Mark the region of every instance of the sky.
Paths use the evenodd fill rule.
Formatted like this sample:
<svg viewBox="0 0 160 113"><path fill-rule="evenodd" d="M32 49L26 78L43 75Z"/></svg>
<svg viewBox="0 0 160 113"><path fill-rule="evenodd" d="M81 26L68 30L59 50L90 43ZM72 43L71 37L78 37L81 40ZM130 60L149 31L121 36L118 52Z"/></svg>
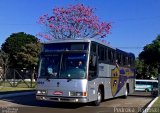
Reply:
<svg viewBox="0 0 160 113"><path fill-rule="evenodd" d="M81 3L90 7L95 8L95 15L99 16L100 21L110 22L112 26L111 33L104 39L113 47L121 49L125 51L134 53L136 58L142 50L144 46L151 43L160 33L160 0L0 0L0 45L5 42L5 41L12 33L23 32L30 34L35 35L44 30L44 28L37 23L39 17L44 14L51 14L53 8L58 7L66 7L71 4L76 4Z"/></svg>

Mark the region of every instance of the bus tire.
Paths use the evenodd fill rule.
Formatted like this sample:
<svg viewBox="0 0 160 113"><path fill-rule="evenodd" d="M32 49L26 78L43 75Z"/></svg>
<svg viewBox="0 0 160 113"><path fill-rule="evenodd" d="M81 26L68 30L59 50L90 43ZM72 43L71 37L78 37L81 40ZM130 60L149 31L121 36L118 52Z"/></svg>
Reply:
<svg viewBox="0 0 160 113"><path fill-rule="evenodd" d="M123 95L123 98L126 99L128 95L128 88L126 86L125 91L125 95Z"/></svg>
<svg viewBox="0 0 160 113"><path fill-rule="evenodd" d="M148 90L146 87L145 92L149 92L149 88Z"/></svg>
<svg viewBox="0 0 160 113"><path fill-rule="evenodd" d="M98 100L94 101L94 105L97 106L99 106L102 100L102 92L99 88L97 94L97 99Z"/></svg>
<svg viewBox="0 0 160 113"><path fill-rule="evenodd" d="M124 98L126 99L128 95L128 90L126 88Z"/></svg>

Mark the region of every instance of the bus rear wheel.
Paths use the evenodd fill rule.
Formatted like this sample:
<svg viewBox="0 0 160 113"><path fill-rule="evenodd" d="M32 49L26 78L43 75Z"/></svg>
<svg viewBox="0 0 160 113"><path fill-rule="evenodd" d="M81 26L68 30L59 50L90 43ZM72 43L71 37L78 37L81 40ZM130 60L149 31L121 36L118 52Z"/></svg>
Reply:
<svg viewBox="0 0 160 113"><path fill-rule="evenodd" d="M145 92L149 92L149 88L148 90L146 87Z"/></svg>
<svg viewBox="0 0 160 113"><path fill-rule="evenodd" d="M129 92L128 91L128 86L126 86L125 90L125 94L122 96L125 100L127 97Z"/></svg>
<svg viewBox="0 0 160 113"><path fill-rule="evenodd" d="M99 88L97 94L97 99L98 100L94 101L94 105L97 106L99 106L102 100L102 92Z"/></svg>
<svg viewBox="0 0 160 113"><path fill-rule="evenodd" d="M124 99L126 99L128 95L128 90L126 88L125 92Z"/></svg>

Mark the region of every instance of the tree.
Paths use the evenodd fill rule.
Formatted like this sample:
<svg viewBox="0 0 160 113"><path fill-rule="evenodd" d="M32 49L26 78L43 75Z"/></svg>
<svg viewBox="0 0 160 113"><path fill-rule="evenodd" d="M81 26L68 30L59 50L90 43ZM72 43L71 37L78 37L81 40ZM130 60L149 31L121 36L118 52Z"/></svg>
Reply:
<svg viewBox="0 0 160 113"><path fill-rule="evenodd" d="M31 78L31 86L32 88L32 84L34 77L36 66L38 65L38 61L40 50L40 45L41 47L40 43L29 43L31 44L27 44L23 46L22 45L21 52L20 51L17 55L17 59L21 60L22 61L18 63L21 65L23 65L23 67L25 67L31 70L32 71Z"/></svg>
<svg viewBox="0 0 160 113"><path fill-rule="evenodd" d="M53 11L52 15L50 16L47 14L44 15L40 17L38 22L46 27L47 31L46 33L39 33L39 35L49 40L60 39L67 39L92 38L99 36L102 37L106 37L106 35L110 33L111 25L110 23L102 22L101 23L96 15L94 15L94 9L83 5L84 4L78 4L76 5L70 5L70 6L66 8L62 7L60 8L54 8Z"/></svg>
<svg viewBox="0 0 160 113"><path fill-rule="evenodd" d="M158 35L156 39L152 41L152 43L145 46L143 50L140 54L139 56L141 60L142 58L145 62L146 63L154 66L158 64L159 62L160 64L160 35Z"/></svg>
<svg viewBox="0 0 160 113"><path fill-rule="evenodd" d="M2 67L2 68L1 72L2 70L1 74L2 74L1 78L4 80L5 80L7 71L9 66L9 55L4 52L5 51L0 50L0 67Z"/></svg>
<svg viewBox="0 0 160 113"><path fill-rule="evenodd" d="M144 74L143 75L144 62L140 60L139 60L137 57L135 61L136 73L136 77L137 79L144 78L143 76Z"/></svg>
<svg viewBox="0 0 160 113"><path fill-rule="evenodd" d="M21 50L17 55L17 59L18 59L22 61L17 63L20 65L24 65L22 66L28 68L33 68L38 65L38 61L40 50L40 45L41 47L40 43L29 43L31 44L27 44L23 46L22 46Z"/></svg>
<svg viewBox="0 0 160 113"><path fill-rule="evenodd" d="M152 73L153 76L158 76L158 72L159 74L160 72L160 35L158 35L156 39L152 41L152 43L145 46L143 50L139 55L140 60L143 60L146 65L148 65L150 73ZM159 69L159 72L158 71Z"/></svg>
<svg viewBox="0 0 160 113"><path fill-rule="evenodd" d="M137 58L136 61L136 66L135 64L136 68L136 78L139 79L147 79L156 78L158 74L158 72L157 68L154 67L145 63L143 60L139 60L139 58Z"/></svg>
<svg viewBox="0 0 160 113"><path fill-rule="evenodd" d="M20 33L14 33L10 35L11 36L7 38L5 42L5 43L2 44L2 50L9 55L10 63L9 63L11 67L18 68L32 67L36 65L37 65L37 61L40 50L40 45L39 41L35 36L28 34L27 34L23 32L18 32Z"/></svg>

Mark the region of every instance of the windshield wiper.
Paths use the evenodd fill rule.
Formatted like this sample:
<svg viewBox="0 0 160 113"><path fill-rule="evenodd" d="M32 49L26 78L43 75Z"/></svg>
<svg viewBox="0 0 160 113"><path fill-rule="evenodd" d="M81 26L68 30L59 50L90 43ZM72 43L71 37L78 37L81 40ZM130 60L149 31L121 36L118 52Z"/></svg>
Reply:
<svg viewBox="0 0 160 113"><path fill-rule="evenodd" d="M67 82L70 82L72 79L68 77L67 80Z"/></svg>
<svg viewBox="0 0 160 113"><path fill-rule="evenodd" d="M50 82L50 77L52 76L48 75L46 78L47 81Z"/></svg>
<svg viewBox="0 0 160 113"><path fill-rule="evenodd" d="M70 76L70 74L68 74L67 77L67 82L70 82L72 80Z"/></svg>

